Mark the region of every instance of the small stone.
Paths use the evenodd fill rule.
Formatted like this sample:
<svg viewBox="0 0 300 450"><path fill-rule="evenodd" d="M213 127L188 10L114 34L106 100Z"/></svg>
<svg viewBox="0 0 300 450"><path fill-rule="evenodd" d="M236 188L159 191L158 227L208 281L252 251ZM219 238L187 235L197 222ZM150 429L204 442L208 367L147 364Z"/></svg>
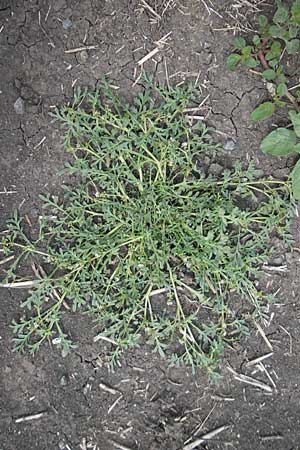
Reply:
<svg viewBox="0 0 300 450"><path fill-rule="evenodd" d="M224 144L223 146L224 150L228 151L229 152L230 152L236 149L237 143L234 139L227 139Z"/></svg>
<svg viewBox="0 0 300 450"><path fill-rule="evenodd" d="M70 351L66 349L62 349L61 354L62 358L66 358L70 352L68 352Z"/></svg>
<svg viewBox="0 0 300 450"><path fill-rule="evenodd" d="M62 22L63 27L66 31L67 30L72 27L73 24L71 20L69 19L64 19Z"/></svg>
<svg viewBox="0 0 300 450"><path fill-rule="evenodd" d="M203 162L207 167L209 165L211 161L209 157L207 156L205 156L203 160Z"/></svg>
<svg viewBox="0 0 300 450"><path fill-rule="evenodd" d="M208 169L208 173L212 175L218 176L219 175L223 172L223 168L220 164L216 163L212 163Z"/></svg>
<svg viewBox="0 0 300 450"><path fill-rule="evenodd" d="M204 54L202 58L203 63L207 65L210 65L212 63L213 59L213 54L211 53L207 53L209 54Z"/></svg>
<svg viewBox="0 0 300 450"><path fill-rule="evenodd" d="M60 385L62 386L66 386L68 384L69 380L69 378L67 374L66 374L62 376L60 380Z"/></svg>
<svg viewBox="0 0 300 450"><path fill-rule="evenodd" d="M264 175L264 170L260 169L255 169L254 173L253 174L255 179L258 179L263 177Z"/></svg>
<svg viewBox="0 0 300 450"><path fill-rule="evenodd" d="M270 263L274 266L282 266L284 264L284 260L283 258L279 256L280 257L276 257L272 259Z"/></svg>
<svg viewBox="0 0 300 450"><path fill-rule="evenodd" d="M77 54L77 60L79 64L85 64L87 61L89 57L88 52L85 50L82 51Z"/></svg>
<svg viewBox="0 0 300 450"><path fill-rule="evenodd" d="M16 114L20 115L24 114L25 110L24 103L23 99L20 97L18 97L14 104L14 107Z"/></svg>
<svg viewBox="0 0 300 450"><path fill-rule="evenodd" d="M286 259L287 264L292 265L295 263L295 257L294 253L290 252L291 253L286 253L285 257Z"/></svg>
<svg viewBox="0 0 300 450"><path fill-rule="evenodd" d="M64 441L60 441L58 444L58 446L59 450L67 450L69 448L70 450L70 448Z"/></svg>
<svg viewBox="0 0 300 450"><path fill-rule="evenodd" d="M280 168L282 169L277 169L273 171L273 174L274 178L279 179L287 179L289 175L290 171L290 169L288 168Z"/></svg>

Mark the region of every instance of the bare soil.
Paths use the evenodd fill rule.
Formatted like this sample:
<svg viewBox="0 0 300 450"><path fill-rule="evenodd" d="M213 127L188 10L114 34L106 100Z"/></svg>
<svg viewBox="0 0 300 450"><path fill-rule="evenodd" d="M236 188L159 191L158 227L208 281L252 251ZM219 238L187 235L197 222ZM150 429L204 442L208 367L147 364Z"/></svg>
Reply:
<svg viewBox="0 0 300 450"><path fill-rule="evenodd" d="M255 329L249 338L227 350L220 371L222 378L218 384L210 384L202 370L195 374L184 368L169 368L165 362L145 348L127 352L113 374L101 362L106 348L103 342L94 343L92 325L86 317L67 317L65 324L66 330L78 344L77 350L64 358L54 346L45 345L35 357L13 353L11 322L21 314L19 305L26 292L0 289L0 450L78 450L82 449L181 450L188 439L192 440L223 425L229 427L198 449L256 449L293 450L300 449L300 397L299 374L300 359L299 322L300 261L298 252L284 249L278 244L279 265L287 265L287 271L266 273L263 282L270 292L277 292L277 301L270 309L270 321L263 327L272 346L273 355L263 361L263 366L247 366L248 361L270 352L260 333ZM236 159L253 159L268 174L284 177L293 163L290 159L265 158L258 150L260 141L272 122L253 126L249 117L250 112L267 94L259 77L247 71L228 72L224 65L232 43L234 27L253 21L255 11L248 7L237 10L229 0L212 1L216 5L209 12L201 0L183 0L176 2L159 0L148 2L162 19L152 13L137 0L0 0L0 137L0 215L1 231L16 208L33 223L41 212L39 194L48 192L58 193L62 181L57 175L67 157L63 147L63 133L50 121L49 112L53 106L67 103L72 98L75 85L93 88L105 73L129 101L137 88L134 84L140 72L138 61L156 47L156 42L171 32L166 44L143 65L162 83L192 81L197 87L204 102L199 112L214 129L215 140L223 144L226 152L221 164L230 164ZM227 367L261 381L270 387L269 391L237 381ZM95 46L90 50L66 52L84 46Z"/></svg>

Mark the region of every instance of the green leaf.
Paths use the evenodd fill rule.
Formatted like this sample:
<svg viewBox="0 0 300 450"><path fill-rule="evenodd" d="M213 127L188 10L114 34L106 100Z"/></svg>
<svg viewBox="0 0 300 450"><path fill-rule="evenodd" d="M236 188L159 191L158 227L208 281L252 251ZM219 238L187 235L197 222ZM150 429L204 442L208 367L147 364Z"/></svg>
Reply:
<svg viewBox="0 0 300 450"><path fill-rule="evenodd" d="M297 0L298 1L294 1L291 9L292 19L296 24L300 25L300 2Z"/></svg>
<svg viewBox="0 0 300 450"><path fill-rule="evenodd" d="M264 70L262 73L263 78L269 81L275 80L276 78L276 72L272 69L266 69L268 70Z"/></svg>
<svg viewBox="0 0 300 450"><path fill-rule="evenodd" d="M228 56L226 63L226 67L230 70L234 70L238 64L241 60L241 55L235 54L234 53Z"/></svg>
<svg viewBox="0 0 300 450"><path fill-rule="evenodd" d="M270 49L266 54L266 60L271 60L275 58L279 58L281 55L282 51L282 47L280 43L281 42L274 41L276 42L273 42Z"/></svg>
<svg viewBox="0 0 300 450"><path fill-rule="evenodd" d="M298 161L293 169L291 176L292 184L292 190L293 196L296 200L300 200L300 160L298 160Z"/></svg>
<svg viewBox="0 0 300 450"><path fill-rule="evenodd" d="M257 121L265 119L271 116L275 111L275 106L273 102L265 102L258 106L251 114L251 118L253 121Z"/></svg>
<svg viewBox="0 0 300 450"><path fill-rule="evenodd" d="M299 26L295 25L290 25L289 30L289 38L292 39L296 38L298 34L299 30Z"/></svg>
<svg viewBox="0 0 300 450"><path fill-rule="evenodd" d="M252 39L253 44L257 47L260 45L261 41L261 40L259 35L254 35Z"/></svg>
<svg viewBox="0 0 300 450"><path fill-rule="evenodd" d="M291 41L287 42L286 47L286 51L287 49L288 54L295 54L299 51L300 45L300 40L298 39L292 39Z"/></svg>
<svg viewBox="0 0 300 450"><path fill-rule="evenodd" d="M271 25L269 29L269 35L274 38L277 38L281 36L282 32L282 28L280 26L276 25Z"/></svg>
<svg viewBox="0 0 300 450"><path fill-rule="evenodd" d="M272 52L280 54L282 49L282 46L280 42L276 41L272 43L271 48Z"/></svg>
<svg viewBox="0 0 300 450"><path fill-rule="evenodd" d="M273 59L269 61L268 62L270 67L274 68L275 69L278 64L279 60L278 62L278 59Z"/></svg>
<svg viewBox="0 0 300 450"><path fill-rule="evenodd" d="M287 86L285 83L281 83L277 86L276 93L280 98L286 95L288 91Z"/></svg>
<svg viewBox="0 0 300 450"><path fill-rule="evenodd" d="M286 102L280 100L275 97L274 100L275 105L280 108L284 107L285 105L286 107Z"/></svg>
<svg viewBox="0 0 300 450"><path fill-rule="evenodd" d="M258 21L259 27L264 28L268 25L268 20L266 16L264 15L259 15L258 17Z"/></svg>
<svg viewBox="0 0 300 450"><path fill-rule="evenodd" d="M297 137L295 133L289 129L283 128L278 128L265 137L262 142L260 147L263 153L269 154L277 156L285 156L294 151L294 147L297 141Z"/></svg>
<svg viewBox="0 0 300 450"><path fill-rule="evenodd" d="M299 143L294 146L294 150L296 153L300 153L300 143Z"/></svg>
<svg viewBox="0 0 300 450"><path fill-rule="evenodd" d="M297 136L300 137L300 113L296 113L295 111L290 111L289 114L294 130Z"/></svg>
<svg viewBox="0 0 300 450"><path fill-rule="evenodd" d="M277 10L273 18L273 22L278 24L279 23L284 23L288 20L289 16L289 9L282 5L280 5Z"/></svg>
<svg viewBox="0 0 300 450"><path fill-rule="evenodd" d="M244 48L245 46L246 48L246 42L244 38L242 37L238 37L234 39L234 46L236 49L240 49L240 50Z"/></svg>
<svg viewBox="0 0 300 450"><path fill-rule="evenodd" d="M280 83L285 83L286 81L286 77L283 73L279 73L281 74L277 75L277 82ZM278 71L277 72L278 74Z"/></svg>
<svg viewBox="0 0 300 450"><path fill-rule="evenodd" d="M250 68L255 68L259 64L257 60L254 58L250 56L250 57L245 58L243 61L246 66Z"/></svg>
<svg viewBox="0 0 300 450"><path fill-rule="evenodd" d="M243 56L248 57L250 56L253 50L253 47L251 46L245 46L242 50L241 52Z"/></svg>

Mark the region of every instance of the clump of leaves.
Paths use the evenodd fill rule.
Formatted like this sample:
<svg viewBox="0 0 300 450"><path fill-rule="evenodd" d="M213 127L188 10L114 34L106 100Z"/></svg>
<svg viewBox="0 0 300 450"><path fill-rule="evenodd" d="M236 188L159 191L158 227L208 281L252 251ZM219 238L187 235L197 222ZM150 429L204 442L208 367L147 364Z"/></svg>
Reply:
<svg viewBox="0 0 300 450"><path fill-rule="evenodd" d="M72 344L62 325L64 315L68 313L64 305L75 311L88 313L94 318L97 329L97 339L112 346L107 360L113 365L123 350L145 342L172 362L204 367L211 375L216 370L226 342L231 342L247 332L247 322L253 317L259 319L264 313L263 296L255 284L261 264L266 261L270 252L267 243L271 233L285 235L287 227L289 188L288 183L258 179L259 173L251 166L244 171L238 162L233 170L227 170L218 178L204 174L202 161L207 154L213 155L217 148L212 142L207 129L201 121L191 126L184 112L191 98L191 91L184 86L168 90L148 87L129 106L114 94L106 81L96 92L78 91L73 104L56 111L54 115L66 129L65 146L75 159L65 167L68 174L76 174L80 180L75 186L65 187L61 198L49 196L44 198L47 214L42 221L35 240L29 238L24 229L23 221L16 216L10 221L8 234L2 239L2 247L7 256L18 251L18 257L7 273L7 282L24 283L16 274L21 259L34 260L43 271L35 270L34 280L31 291L22 306L27 312L14 326L16 349L35 352L45 340L50 338L67 350ZM240 301L248 302L248 307L241 308ZM240 302L232 300L237 296Z"/></svg>
<svg viewBox="0 0 300 450"><path fill-rule="evenodd" d="M300 49L300 0L295 0L290 7L284 2L276 0L276 10L270 22L265 15L258 16L258 34L253 36L250 46L243 37L236 38L234 42L235 50L227 59L227 67L233 71L240 63L250 68L262 67L261 76L266 80L268 90L272 97L272 101L267 101L261 104L252 112L251 117L253 121L259 121L268 118L273 115L277 108L286 107L290 109L289 118L294 129L292 132L289 128L279 128L268 135L261 144L262 151L273 155L281 156L300 151L300 146L297 141L300 136L300 112L299 104L300 92L296 91L296 96L292 95L288 88L288 79L285 73L285 66L282 62L284 54L291 56L298 54ZM295 199L300 200L300 164L299 160L292 172L293 195Z"/></svg>

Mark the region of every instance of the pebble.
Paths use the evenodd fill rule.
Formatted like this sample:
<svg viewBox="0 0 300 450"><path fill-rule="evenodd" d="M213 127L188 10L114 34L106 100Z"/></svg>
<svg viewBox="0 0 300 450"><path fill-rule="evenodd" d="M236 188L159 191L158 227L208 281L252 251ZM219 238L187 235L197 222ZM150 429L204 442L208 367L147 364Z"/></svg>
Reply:
<svg viewBox="0 0 300 450"><path fill-rule="evenodd" d="M71 20L69 19L64 19L62 22L63 28L66 30L72 27L73 24Z"/></svg>
<svg viewBox="0 0 300 450"><path fill-rule="evenodd" d="M14 107L16 114L20 115L24 114L25 110L24 103L23 99L20 97L18 97L14 104Z"/></svg>
<svg viewBox="0 0 300 450"><path fill-rule="evenodd" d="M208 172L209 174L218 176L219 175L223 172L223 168L220 164L216 163L212 163L208 169Z"/></svg>
<svg viewBox="0 0 300 450"><path fill-rule="evenodd" d="M294 256L293 252L288 252L290 253L286 253L285 256L286 262L291 265L292 264L294 263Z"/></svg>
<svg viewBox="0 0 300 450"><path fill-rule="evenodd" d="M284 263L284 259L281 257L276 257L271 260L271 264L274 266L282 266Z"/></svg>
<svg viewBox="0 0 300 450"><path fill-rule="evenodd" d="M288 178L290 171L290 169L288 168L281 168L273 171L273 176L277 179L284 179Z"/></svg>
<svg viewBox="0 0 300 450"><path fill-rule="evenodd" d="M58 444L58 446L59 450L66 450L70 449L69 445L63 441L60 441Z"/></svg>
<svg viewBox="0 0 300 450"><path fill-rule="evenodd" d="M262 178L264 175L264 170L260 169L256 169L254 174L254 178L257 179Z"/></svg>
<svg viewBox="0 0 300 450"><path fill-rule="evenodd" d="M69 379L68 374L67 376L66 374L62 376L60 380L60 385L62 386L66 386L68 383Z"/></svg>
<svg viewBox="0 0 300 450"><path fill-rule="evenodd" d="M233 139L227 139L224 143L223 147L226 151L230 152L236 149L237 145L237 142Z"/></svg>
<svg viewBox="0 0 300 450"><path fill-rule="evenodd" d="M84 51L78 52L76 57L79 64L85 64L87 61L89 57L88 52L86 50L82 50Z"/></svg>

